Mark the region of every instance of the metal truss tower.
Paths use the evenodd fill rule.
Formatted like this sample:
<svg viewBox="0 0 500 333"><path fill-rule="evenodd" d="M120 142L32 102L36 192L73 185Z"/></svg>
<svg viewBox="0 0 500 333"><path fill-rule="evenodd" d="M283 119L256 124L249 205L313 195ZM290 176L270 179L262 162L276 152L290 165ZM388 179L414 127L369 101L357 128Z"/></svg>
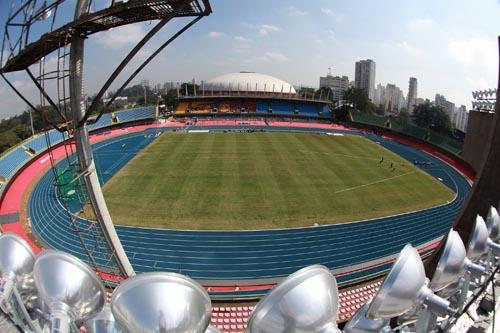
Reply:
<svg viewBox="0 0 500 333"><path fill-rule="evenodd" d="M97 114L93 121L98 121L107 108L121 92L152 59L181 34L205 16L211 14L211 8L208 0L146 0L112 1L108 7L96 10L97 0L79 0L75 2L61 0L12 0L11 9L5 27L0 66L0 75L24 102L42 117L48 129L60 131L66 139L64 145L69 166L70 176L57 169L55 159L51 156L55 184L60 188L73 188L66 193L79 193L78 200L82 212L86 210L91 212L83 218L71 212L71 208L67 207L72 230L76 233L87 253L84 259L97 270L124 278L134 275L134 271L118 237L104 199L92 154L87 125L92 114ZM157 22L126 56L103 85L88 107L86 107L83 84L85 39L92 35L112 28L151 20ZM97 106L110 86L143 46L173 18L192 17L191 21L169 38L129 76L104 107L97 113ZM24 70L40 93L39 104L33 103L16 88L7 77L7 73ZM57 52L55 69L49 69L46 59L52 52ZM56 14L70 12L73 8L74 18L61 24L61 17ZM46 133L48 150L53 150L49 137ZM38 68L38 75L33 74L33 67ZM43 30L40 37L33 32Z"/></svg>

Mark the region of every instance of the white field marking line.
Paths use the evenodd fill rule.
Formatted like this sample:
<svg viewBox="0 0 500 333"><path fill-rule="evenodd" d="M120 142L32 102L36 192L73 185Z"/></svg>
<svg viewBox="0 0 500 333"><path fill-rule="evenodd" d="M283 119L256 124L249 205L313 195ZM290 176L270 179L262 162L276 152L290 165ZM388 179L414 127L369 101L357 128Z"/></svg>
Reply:
<svg viewBox="0 0 500 333"><path fill-rule="evenodd" d="M376 160L378 161L381 159L379 158L363 157L359 156L355 156L346 154L336 153L329 153L312 151L304 150L298 150L303 153L315 154L328 155L337 156L341 156L358 159Z"/></svg>
<svg viewBox="0 0 500 333"><path fill-rule="evenodd" d="M335 194L344 192L372 185L390 180L401 177L407 175L415 173L415 171L411 171L399 175L383 179L373 182L365 184L352 187L337 191L333 192Z"/></svg>

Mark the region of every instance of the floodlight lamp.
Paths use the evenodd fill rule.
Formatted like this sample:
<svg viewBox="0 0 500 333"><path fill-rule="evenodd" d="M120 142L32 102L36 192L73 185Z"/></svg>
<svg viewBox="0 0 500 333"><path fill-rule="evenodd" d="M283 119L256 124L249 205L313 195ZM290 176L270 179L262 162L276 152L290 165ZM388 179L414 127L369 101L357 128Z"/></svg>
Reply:
<svg viewBox="0 0 500 333"><path fill-rule="evenodd" d="M467 256L470 260L475 261L479 259L483 254L487 252L488 230L483 218L477 214L475 222L474 230L470 238L467 250Z"/></svg>
<svg viewBox="0 0 500 333"><path fill-rule="evenodd" d="M46 303L50 310L51 328L52 332L68 332L72 321L83 321L95 314L100 312L105 302L105 290L96 274L85 264L77 258L69 254L60 251L52 250L47 250L38 256L35 262L34 269L34 273L35 283L41 299Z"/></svg>
<svg viewBox="0 0 500 333"><path fill-rule="evenodd" d="M459 233L451 229L447 236L446 243L443 251L433 276L430 282L429 286L432 291L435 292L439 291L456 282L464 272L466 255L466 250Z"/></svg>
<svg viewBox="0 0 500 333"><path fill-rule="evenodd" d="M211 314L211 302L208 294L203 287L188 277L174 273L155 272L137 275L124 281L113 293L111 304L111 310L117 322L128 332L155 333L175 333L179 332L204 333L209 325Z"/></svg>
<svg viewBox="0 0 500 333"><path fill-rule="evenodd" d="M479 215L477 215L475 228L470 240L467 254L473 261L477 260L484 254L489 251L496 256L500 256L500 245L492 241L489 237L489 232L486 224L483 218Z"/></svg>
<svg viewBox="0 0 500 333"><path fill-rule="evenodd" d="M249 319L247 327L247 333L330 333L339 332L336 322L338 307L338 289L336 280L328 268L320 265L313 265L304 268L292 274L280 283L257 304Z"/></svg>
<svg viewBox="0 0 500 333"><path fill-rule="evenodd" d="M28 291L31 290L33 286L31 277L35 260L35 256L30 246L21 238L17 235L12 233L5 233L0 236L0 275L2 282L1 298L5 300L9 298L15 286L20 292Z"/></svg>
<svg viewBox="0 0 500 333"><path fill-rule="evenodd" d="M486 223L489 234L490 239L495 242L498 242L500 239L500 217L498 212L496 208L492 206L491 206L487 216Z"/></svg>
<svg viewBox="0 0 500 333"><path fill-rule="evenodd" d="M371 319L367 317L367 313L370 303L370 301L361 307L344 327L343 330L346 333L369 333L390 332L389 319Z"/></svg>
<svg viewBox="0 0 500 333"><path fill-rule="evenodd" d="M84 322L83 326L85 327L87 333L126 333L116 321L113 315L109 306L105 305L100 312L95 315Z"/></svg>
<svg viewBox="0 0 500 333"><path fill-rule="evenodd" d="M372 301L367 311L367 317L371 319L388 319L402 315L411 309L418 306L426 306L430 312L443 315L449 311L449 302L436 295L427 286L427 282L423 263L416 249L415 250L409 243L402 250Z"/></svg>

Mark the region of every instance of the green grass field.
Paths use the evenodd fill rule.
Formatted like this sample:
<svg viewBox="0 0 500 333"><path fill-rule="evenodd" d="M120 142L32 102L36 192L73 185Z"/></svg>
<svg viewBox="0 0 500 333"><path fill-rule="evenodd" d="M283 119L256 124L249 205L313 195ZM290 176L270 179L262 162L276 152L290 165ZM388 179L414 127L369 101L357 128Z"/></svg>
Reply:
<svg viewBox="0 0 500 333"><path fill-rule="evenodd" d="M277 133L205 133L201 134L169 133L161 136L140 153L104 186L104 194L115 224L182 229L193 229L230 230L283 228L336 223L391 215L434 206L445 202L453 198L453 192L436 180L397 155L362 137ZM391 161L396 166L395 172L390 169ZM383 156L385 163L378 163Z"/></svg>

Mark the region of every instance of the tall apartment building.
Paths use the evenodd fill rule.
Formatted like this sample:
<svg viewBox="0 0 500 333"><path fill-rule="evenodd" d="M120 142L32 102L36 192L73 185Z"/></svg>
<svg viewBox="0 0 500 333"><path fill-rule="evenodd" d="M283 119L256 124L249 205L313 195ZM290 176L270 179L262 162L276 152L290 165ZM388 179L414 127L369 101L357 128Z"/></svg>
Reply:
<svg viewBox="0 0 500 333"><path fill-rule="evenodd" d="M349 80L347 76L332 76L331 74L328 74L324 77L320 77L320 81L319 86L320 88L324 87L328 87L332 90L333 96L333 101L338 101L342 100L344 92L349 88Z"/></svg>
<svg viewBox="0 0 500 333"><path fill-rule="evenodd" d="M435 105L442 108L445 113L450 117L450 121L453 117L455 107L454 103L451 102L446 99L443 95L437 94L436 93L435 100Z"/></svg>
<svg viewBox="0 0 500 333"><path fill-rule="evenodd" d="M407 109L409 113L413 113L414 107L416 105L417 93L417 79L413 77L409 77L409 87L407 99Z"/></svg>
<svg viewBox="0 0 500 333"><path fill-rule="evenodd" d="M364 89L367 93L370 100L374 101L375 80L376 70L376 65L374 61L370 59L362 60L355 63L355 87L357 88Z"/></svg>
<svg viewBox="0 0 500 333"><path fill-rule="evenodd" d="M468 112L465 105L462 105L458 108L457 113L457 117L455 125L456 128L464 132L466 132L467 126L468 116Z"/></svg>
<svg viewBox="0 0 500 333"><path fill-rule="evenodd" d="M397 113L406 105L404 95L401 89L394 84L387 84L384 90L384 95L383 100L384 110L387 113Z"/></svg>

